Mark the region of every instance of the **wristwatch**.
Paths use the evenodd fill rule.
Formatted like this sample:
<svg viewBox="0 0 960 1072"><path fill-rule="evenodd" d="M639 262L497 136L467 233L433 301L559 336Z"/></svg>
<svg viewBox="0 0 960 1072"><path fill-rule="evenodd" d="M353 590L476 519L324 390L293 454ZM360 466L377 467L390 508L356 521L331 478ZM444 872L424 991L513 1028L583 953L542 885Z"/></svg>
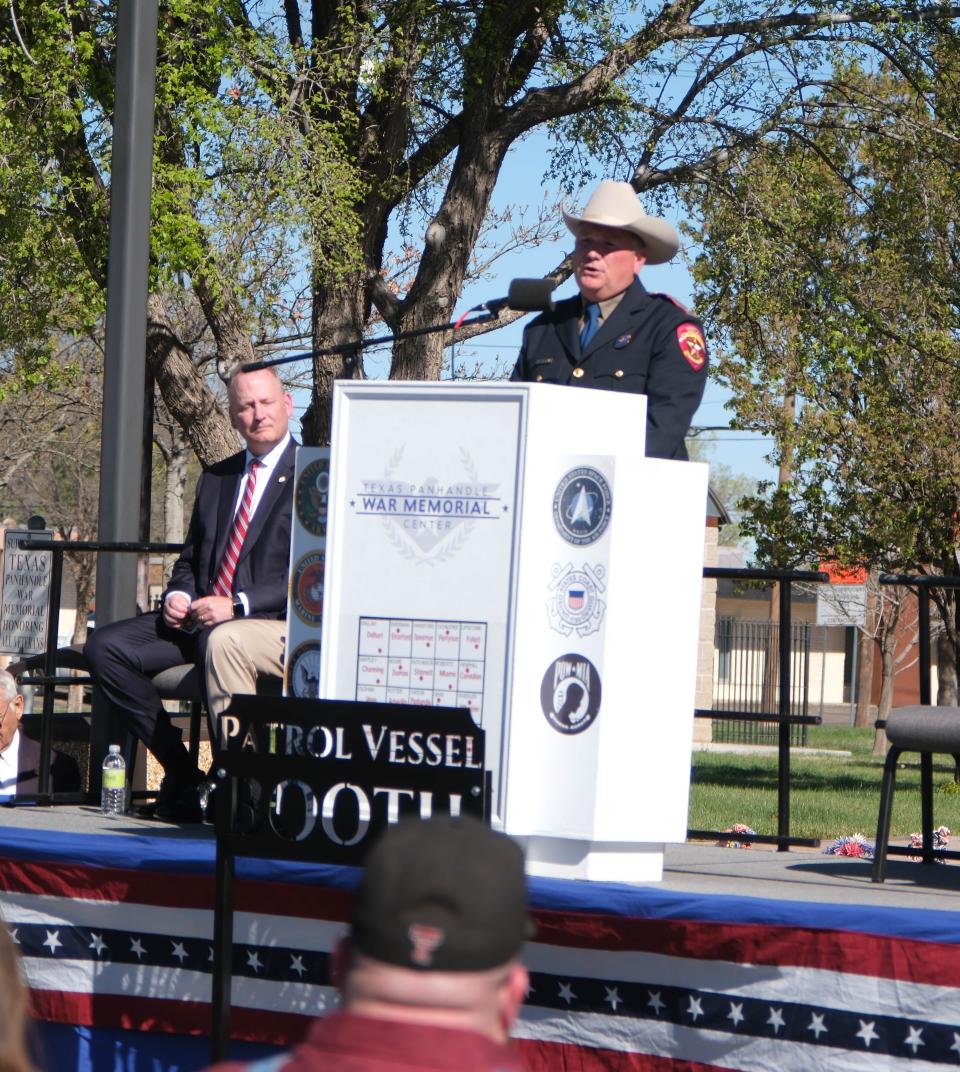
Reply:
<svg viewBox="0 0 960 1072"><path fill-rule="evenodd" d="M243 601L238 597L233 597L233 618L245 618L245 609Z"/></svg>

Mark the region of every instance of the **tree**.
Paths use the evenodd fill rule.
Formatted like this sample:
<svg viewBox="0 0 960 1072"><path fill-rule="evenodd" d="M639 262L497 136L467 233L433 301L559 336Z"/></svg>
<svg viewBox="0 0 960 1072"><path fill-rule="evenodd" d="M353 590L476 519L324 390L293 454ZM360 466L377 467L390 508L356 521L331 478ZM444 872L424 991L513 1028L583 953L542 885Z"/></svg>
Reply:
<svg viewBox="0 0 960 1072"><path fill-rule="evenodd" d="M165 403L205 464L233 450L236 442L198 361L214 357L221 367L252 357L258 347L308 331L316 350L359 338L377 316L397 332L448 320L474 257L501 165L509 149L536 128L549 128L555 147L548 172L570 192L602 172L629 177L639 191L655 196L702 177L773 130L805 129L810 89L824 80L835 57L879 46L888 54L928 48L924 27L949 23L957 9L868 6L841 13L831 9L688 3L649 7L612 0L477 0L288 0L283 4L234 0L165 0L161 7L153 225L153 277L148 361ZM64 0L19 0L0 9L0 137L11 149L0 162L0 224L8 241L0 279L0 345L20 375L42 368L51 336L89 326L103 308L116 5ZM313 360L314 398L305 426L308 442L325 440L333 380L363 375L362 360L351 350ZM436 378L447 333L397 344L389 373L396 378ZM415 274L402 298L384 279L391 229L418 251ZM176 314L180 297L202 311L205 332L200 345L187 342Z"/></svg>
<svg viewBox="0 0 960 1072"><path fill-rule="evenodd" d="M777 458L791 460L791 478L775 488L766 487L751 501L748 525L762 561L785 566L831 558L892 571L953 572L960 501L960 350L957 335L960 292L956 275L957 151L949 120L958 99L953 50L944 42L937 56L937 84L885 67L873 73L852 65L844 72L842 88L828 87L812 103L809 135L767 139L756 153L732 159L722 181L693 199L702 216L703 251L696 268L700 292L726 342L715 367L733 391L737 424L775 437ZM936 594L947 632L957 633L947 593ZM892 656L881 642L884 669L892 674ZM797 396L795 416L783 408L784 397Z"/></svg>
<svg viewBox="0 0 960 1072"><path fill-rule="evenodd" d="M5 388L0 398L0 490L4 511L23 518L39 513L61 539L91 540L96 537L98 509L98 446L101 406L99 363L102 357L92 340L66 342L47 369L44 389L22 385ZM96 560L91 554L71 553L63 560L75 583L77 612L72 641L81 644L86 636L88 612L92 609Z"/></svg>
<svg viewBox="0 0 960 1072"><path fill-rule="evenodd" d="M724 463L714 461L712 457L712 449L716 444L696 438L687 439L687 449L690 460L710 463L709 483L711 490L733 518L732 523L721 526L719 537L719 545L731 547L741 545L743 535L742 528L741 504L748 500L756 491L756 481L744 474L735 472L732 468Z"/></svg>

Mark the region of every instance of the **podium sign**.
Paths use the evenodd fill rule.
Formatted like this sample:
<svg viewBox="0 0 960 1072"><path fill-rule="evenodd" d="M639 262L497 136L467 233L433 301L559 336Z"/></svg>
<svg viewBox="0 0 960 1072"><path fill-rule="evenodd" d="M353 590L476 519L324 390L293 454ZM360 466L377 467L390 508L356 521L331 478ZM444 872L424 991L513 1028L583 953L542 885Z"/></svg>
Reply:
<svg viewBox="0 0 960 1072"><path fill-rule="evenodd" d="M571 391L548 385L499 383L349 383L335 385L320 686L321 698L466 708L485 733L494 823L525 843L532 873L607 879L660 878L663 842L685 837L706 494L706 466L644 459L645 397L604 391Z"/></svg>

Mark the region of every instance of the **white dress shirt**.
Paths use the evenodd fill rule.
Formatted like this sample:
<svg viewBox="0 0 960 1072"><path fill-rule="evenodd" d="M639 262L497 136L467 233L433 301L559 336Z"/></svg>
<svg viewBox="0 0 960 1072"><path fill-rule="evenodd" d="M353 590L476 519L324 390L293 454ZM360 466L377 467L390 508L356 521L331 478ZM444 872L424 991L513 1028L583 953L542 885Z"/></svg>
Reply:
<svg viewBox="0 0 960 1072"><path fill-rule="evenodd" d="M20 734L19 728L7 749L0 753L0 801L9 800L15 795L17 783L19 756Z"/></svg>

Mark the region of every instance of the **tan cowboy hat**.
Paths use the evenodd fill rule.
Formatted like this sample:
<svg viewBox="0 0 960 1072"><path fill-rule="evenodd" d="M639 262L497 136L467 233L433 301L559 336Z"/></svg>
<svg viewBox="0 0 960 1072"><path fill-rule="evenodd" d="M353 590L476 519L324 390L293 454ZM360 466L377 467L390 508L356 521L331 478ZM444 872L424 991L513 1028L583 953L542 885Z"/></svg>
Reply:
<svg viewBox="0 0 960 1072"><path fill-rule="evenodd" d="M579 217L562 210L564 222L575 235L579 233L579 227L583 224L592 224L625 230L638 237L644 243L647 263L653 265L666 263L674 257L679 247L679 237L672 225L662 218L649 216L643 210L630 183L604 180L597 186Z"/></svg>

